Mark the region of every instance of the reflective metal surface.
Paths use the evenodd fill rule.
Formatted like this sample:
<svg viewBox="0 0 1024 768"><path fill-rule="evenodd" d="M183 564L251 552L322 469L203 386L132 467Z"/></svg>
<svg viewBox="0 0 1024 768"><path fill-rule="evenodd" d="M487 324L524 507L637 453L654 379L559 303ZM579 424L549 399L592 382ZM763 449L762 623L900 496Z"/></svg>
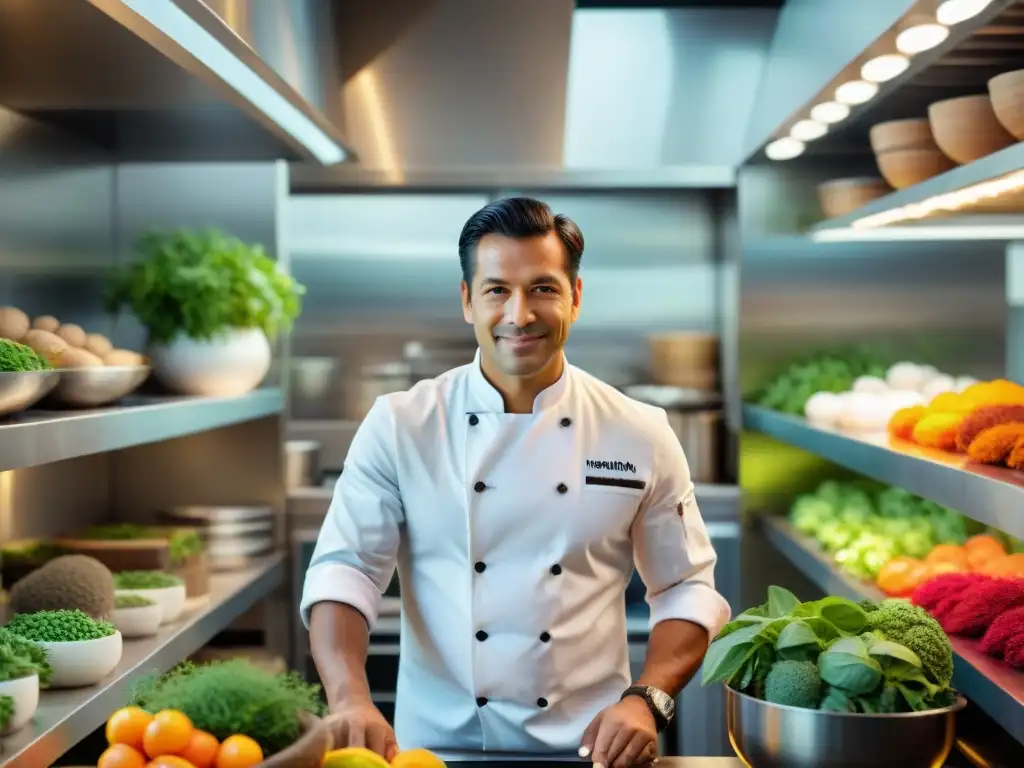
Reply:
<svg viewBox="0 0 1024 768"><path fill-rule="evenodd" d="M967 704L962 696L954 706L941 710L890 715L844 714L771 704L729 689L726 694L730 738L737 753L746 764L758 768L941 768L955 743L955 714Z"/></svg>
<svg viewBox="0 0 1024 768"><path fill-rule="evenodd" d="M151 371L148 366L107 366L91 368L75 369L63 369L59 371L59 381L46 397L42 405L61 407L95 407L112 403L133 392L144 383Z"/></svg>
<svg viewBox="0 0 1024 768"><path fill-rule="evenodd" d="M0 372L0 417L20 412L34 405L57 385L59 375L57 371L45 371L13 372Z"/></svg>

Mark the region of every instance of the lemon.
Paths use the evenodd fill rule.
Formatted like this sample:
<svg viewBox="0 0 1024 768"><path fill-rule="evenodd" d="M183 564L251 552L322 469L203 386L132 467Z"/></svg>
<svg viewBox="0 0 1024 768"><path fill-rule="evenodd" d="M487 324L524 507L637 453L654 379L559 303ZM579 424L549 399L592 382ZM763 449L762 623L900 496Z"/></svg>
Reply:
<svg viewBox="0 0 1024 768"><path fill-rule="evenodd" d="M390 768L388 762L382 757L371 750L360 747L348 747L329 751L324 757L321 768Z"/></svg>

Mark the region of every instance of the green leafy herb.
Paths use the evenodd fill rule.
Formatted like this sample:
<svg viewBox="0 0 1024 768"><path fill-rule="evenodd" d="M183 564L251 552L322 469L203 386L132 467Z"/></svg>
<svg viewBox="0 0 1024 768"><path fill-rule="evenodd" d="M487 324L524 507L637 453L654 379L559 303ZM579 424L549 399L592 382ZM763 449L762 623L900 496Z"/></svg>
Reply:
<svg viewBox="0 0 1024 768"><path fill-rule="evenodd" d="M274 754L290 745L298 738L300 730L299 713L304 710L317 715L324 713L319 686L306 684L296 673L272 674L239 659L197 665L185 662L163 677L150 677L134 687L131 703L153 713L163 709L176 709L187 715L196 727L211 733L220 740L234 734L244 734L256 740L267 755Z"/></svg>
<svg viewBox="0 0 1024 768"><path fill-rule="evenodd" d="M29 346L6 339L0 338L0 372L23 372L48 370L53 367L48 361L37 353Z"/></svg>
<svg viewBox="0 0 1024 768"><path fill-rule="evenodd" d="M127 523L92 526L85 531L83 537L96 540L123 540L166 539L169 543L170 557L172 564L179 565L190 556L201 553L204 549L204 544L200 535L195 530L170 530Z"/></svg>
<svg viewBox="0 0 1024 768"><path fill-rule="evenodd" d="M120 589L137 589L141 590L152 589L160 589L184 585L183 580L176 575L160 571L124 571L114 574L115 588Z"/></svg>
<svg viewBox="0 0 1024 768"><path fill-rule="evenodd" d="M4 627L0 627L0 681L14 680L34 674L38 675L41 686L47 686L52 676L52 669L47 660L47 653L42 647L31 641L17 635Z"/></svg>
<svg viewBox="0 0 1024 768"><path fill-rule="evenodd" d="M6 728L9 725L14 714L14 699L6 695L0 695L0 729Z"/></svg>
<svg viewBox="0 0 1024 768"><path fill-rule="evenodd" d="M139 594L123 594L115 596L115 609L125 609L151 606L156 604L154 600Z"/></svg>
<svg viewBox="0 0 1024 768"><path fill-rule="evenodd" d="M113 624L106 621L93 619L80 610L57 610L15 615L5 627L12 633L33 642L73 642L98 639L115 634L116 630Z"/></svg>
<svg viewBox="0 0 1024 768"><path fill-rule="evenodd" d="M215 230L196 232L180 230L172 233L150 232L140 239L138 249L141 259L117 270L112 274L105 301L106 309L114 314L127 307L147 329L153 342L167 343L180 333L198 340L208 340L229 328L259 328L271 339L280 331L287 330L300 312L304 287L281 271L261 246L248 244Z"/></svg>

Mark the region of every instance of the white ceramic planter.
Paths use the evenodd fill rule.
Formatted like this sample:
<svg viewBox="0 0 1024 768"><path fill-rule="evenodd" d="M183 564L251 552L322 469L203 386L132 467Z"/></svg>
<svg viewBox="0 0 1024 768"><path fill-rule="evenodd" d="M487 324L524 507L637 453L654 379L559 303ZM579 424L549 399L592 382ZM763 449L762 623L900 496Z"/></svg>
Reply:
<svg viewBox="0 0 1024 768"><path fill-rule="evenodd" d="M258 329L231 329L223 332L212 340L199 341L180 335L168 344L152 344L148 351L154 375L168 388L181 394L211 396L233 396L243 394L257 387L267 374L271 363L271 347L264 333Z"/></svg>
<svg viewBox="0 0 1024 768"><path fill-rule="evenodd" d="M49 688L71 688L88 686L96 684L114 670L121 658L123 646L121 632L116 632L112 635L98 639L69 642L36 642L47 651L48 659L53 671Z"/></svg>
<svg viewBox="0 0 1024 768"><path fill-rule="evenodd" d="M162 608L160 604L155 602L151 605L122 608L114 608L112 621L124 638L150 637L156 634L161 623L162 615Z"/></svg>
<svg viewBox="0 0 1024 768"><path fill-rule="evenodd" d="M186 604L186 588L184 584L164 588L154 589L115 589L115 595L139 595L151 599L159 606L161 616L159 624L165 624L175 621L181 614Z"/></svg>
<svg viewBox="0 0 1024 768"><path fill-rule="evenodd" d="M13 698L13 715L7 726L0 730L0 736L5 736L17 731L26 725L33 717L38 706L39 698L39 680L37 675L33 674L28 676L8 681L0 682L0 695L5 695Z"/></svg>

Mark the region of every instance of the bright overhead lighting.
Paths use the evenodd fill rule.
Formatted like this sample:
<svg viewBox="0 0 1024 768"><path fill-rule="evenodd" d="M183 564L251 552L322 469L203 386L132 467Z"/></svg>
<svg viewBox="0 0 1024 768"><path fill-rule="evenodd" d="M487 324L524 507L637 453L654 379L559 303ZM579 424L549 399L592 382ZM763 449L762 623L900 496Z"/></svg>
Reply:
<svg viewBox="0 0 1024 768"><path fill-rule="evenodd" d="M813 107L810 112L811 118L821 123L830 124L838 123L846 118L850 112L850 108L845 104L833 101L824 102Z"/></svg>
<svg viewBox="0 0 1024 768"><path fill-rule="evenodd" d="M817 121L804 119L797 122L791 127L790 136L795 139L802 141L812 141L825 135L828 131L827 126Z"/></svg>
<svg viewBox="0 0 1024 768"><path fill-rule="evenodd" d="M939 7L936 14L938 22L945 25L954 25L973 17L980 13L990 4L992 0L946 0Z"/></svg>
<svg viewBox="0 0 1024 768"><path fill-rule="evenodd" d="M1019 171L996 179L983 182L947 193L934 196L919 202L909 204L864 217L852 222L850 226L857 229L867 229L886 226L900 222L926 218L937 213L949 213L974 206L985 201L1013 193L1019 193L1024 187L1024 171Z"/></svg>
<svg viewBox="0 0 1024 768"><path fill-rule="evenodd" d="M1018 240L1024 237L1024 225L972 224L968 226L945 225L925 226L896 226L867 229L844 227L819 230L811 233L811 240L818 242L922 241L953 240Z"/></svg>
<svg viewBox="0 0 1024 768"><path fill-rule="evenodd" d="M171 0L121 0L122 4L141 17L173 41L302 145L323 164L335 164L345 159L347 152L306 115L291 103Z"/></svg>
<svg viewBox="0 0 1024 768"><path fill-rule="evenodd" d="M779 161L792 159L803 153L805 149L805 144L800 140L790 137L778 139L768 144L765 150L766 156L772 160Z"/></svg>
<svg viewBox="0 0 1024 768"><path fill-rule="evenodd" d="M877 83L886 82L900 75L908 69L910 62L908 58L900 54L889 54L876 57L866 62L861 69L861 76L864 80Z"/></svg>
<svg viewBox="0 0 1024 768"><path fill-rule="evenodd" d="M949 29L943 24L922 24L910 27L899 34L896 40L896 47L902 54L913 55L926 51L940 45L949 35Z"/></svg>
<svg viewBox="0 0 1024 768"><path fill-rule="evenodd" d="M835 95L835 99L843 104L852 105L859 105L868 101L876 95L878 91L878 84L862 80L855 80L843 84L836 89Z"/></svg>

